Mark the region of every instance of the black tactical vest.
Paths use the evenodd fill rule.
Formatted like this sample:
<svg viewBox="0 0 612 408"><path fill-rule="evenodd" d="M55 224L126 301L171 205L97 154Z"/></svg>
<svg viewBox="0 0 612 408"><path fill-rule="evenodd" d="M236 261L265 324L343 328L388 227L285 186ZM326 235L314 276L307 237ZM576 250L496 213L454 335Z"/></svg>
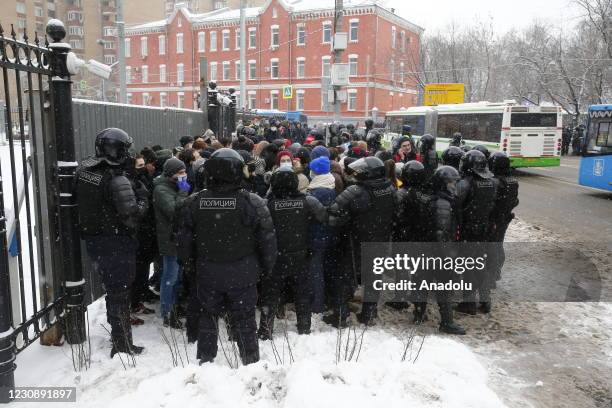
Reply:
<svg viewBox="0 0 612 408"><path fill-rule="evenodd" d="M255 217L250 217L248 213L248 192L241 190L224 192L208 190L201 190L191 204L191 212L194 224L195 239L198 257L214 262L231 262L255 253Z"/></svg>
<svg viewBox="0 0 612 408"><path fill-rule="evenodd" d="M113 171L106 163L93 159L86 159L77 170L76 177L76 189L79 215L80 229L82 235L130 235L134 233L133 229L126 226L113 205L109 188L110 182L113 176Z"/></svg>
<svg viewBox="0 0 612 408"><path fill-rule="evenodd" d="M358 243L367 242L388 242L393 228L393 219L395 207L395 191L389 182L385 180L377 183L368 184L364 184L363 187L369 196L369 205L366 210L356 214L352 222Z"/></svg>
<svg viewBox="0 0 612 408"><path fill-rule="evenodd" d="M309 217L306 200L305 196L301 195L293 198L273 198L268 201L268 207L272 217L276 232L278 253L282 254L286 254L306 251L309 246Z"/></svg>
<svg viewBox="0 0 612 408"><path fill-rule="evenodd" d="M484 179L477 177L470 176L469 181L470 191L462 213L462 236L469 240L474 240L485 239L484 234L488 225L491 214L495 205L496 193L495 182L491 179ZM478 236L482 234L482 237Z"/></svg>
<svg viewBox="0 0 612 408"><path fill-rule="evenodd" d="M512 176L503 176L498 178L498 187L497 198L493 212L492 217L497 220L505 220L509 218L513 208L515 207L518 199L518 180Z"/></svg>

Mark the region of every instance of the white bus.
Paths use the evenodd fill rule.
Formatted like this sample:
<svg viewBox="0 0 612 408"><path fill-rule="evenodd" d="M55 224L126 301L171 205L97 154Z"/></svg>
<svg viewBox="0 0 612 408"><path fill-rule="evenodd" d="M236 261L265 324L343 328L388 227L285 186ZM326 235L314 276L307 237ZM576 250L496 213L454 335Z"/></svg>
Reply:
<svg viewBox="0 0 612 408"><path fill-rule="evenodd" d="M385 142L389 143L402 132L403 125L410 125L416 142L423 134L430 134L436 137L436 149L439 154L446 149L455 132L461 132L466 145L473 146L479 144L485 145L490 151L502 151L509 156L513 167L560 166L562 119L561 107L553 106L518 106L515 101L506 101L502 103L483 102L448 105L411 107L405 110L388 112L386 116L386 127Z"/></svg>

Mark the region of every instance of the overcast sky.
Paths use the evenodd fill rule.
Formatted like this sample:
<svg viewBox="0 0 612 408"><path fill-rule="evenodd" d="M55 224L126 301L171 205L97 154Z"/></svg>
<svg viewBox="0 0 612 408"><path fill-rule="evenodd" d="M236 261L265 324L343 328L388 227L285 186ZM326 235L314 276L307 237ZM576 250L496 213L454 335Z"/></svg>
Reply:
<svg viewBox="0 0 612 408"><path fill-rule="evenodd" d="M514 27L519 28L529 23L535 18L552 21L557 20L563 21L565 26L575 24L577 17L581 15L581 10L572 4L572 0L385 0L386 7L395 8L397 14L423 27L430 33L442 30L453 20L464 25L479 18L483 20L492 19L494 27L498 32L504 32Z"/></svg>

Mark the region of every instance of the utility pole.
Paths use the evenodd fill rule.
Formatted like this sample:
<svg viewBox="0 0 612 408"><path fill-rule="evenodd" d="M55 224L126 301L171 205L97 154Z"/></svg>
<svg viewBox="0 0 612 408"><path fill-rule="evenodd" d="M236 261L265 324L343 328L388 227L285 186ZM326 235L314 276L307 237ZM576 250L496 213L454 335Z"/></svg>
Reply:
<svg viewBox="0 0 612 408"><path fill-rule="evenodd" d="M335 46L336 33L341 30L343 11L343 0L335 0L335 8L334 31L334 39L332 43ZM338 86L334 86L334 121L339 121L340 115L341 102L338 97L338 93L341 87ZM341 57L342 51L334 48L333 53L333 63L337 64L341 63Z"/></svg>
<svg viewBox="0 0 612 408"><path fill-rule="evenodd" d="M247 101L247 93L246 62L246 39L247 35L246 26L246 0L241 0L240 5L240 106L239 108L244 111L246 105L245 101Z"/></svg>
<svg viewBox="0 0 612 408"><path fill-rule="evenodd" d="M126 78L125 51L125 24L123 14L123 0L117 0L117 20L116 24L118 31L118 47L119 77L120 89L119 102L124 104L127 103Z"/></svg>

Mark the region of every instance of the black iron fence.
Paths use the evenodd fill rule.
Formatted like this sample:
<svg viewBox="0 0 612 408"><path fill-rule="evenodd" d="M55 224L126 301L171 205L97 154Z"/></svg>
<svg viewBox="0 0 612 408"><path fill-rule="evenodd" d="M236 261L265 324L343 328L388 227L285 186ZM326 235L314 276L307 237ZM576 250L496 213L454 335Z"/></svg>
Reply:
<svg viewBox="0 0 612 408"><path fill-rule="evenodd" d="M236 96L234 88L230 88L227 93L223 93L218 90L215 82L211 81L208 87L208 100L207 105L209 128L214 132L218 139L223 140L231 139L232 135L236 128Z"/></svg>

